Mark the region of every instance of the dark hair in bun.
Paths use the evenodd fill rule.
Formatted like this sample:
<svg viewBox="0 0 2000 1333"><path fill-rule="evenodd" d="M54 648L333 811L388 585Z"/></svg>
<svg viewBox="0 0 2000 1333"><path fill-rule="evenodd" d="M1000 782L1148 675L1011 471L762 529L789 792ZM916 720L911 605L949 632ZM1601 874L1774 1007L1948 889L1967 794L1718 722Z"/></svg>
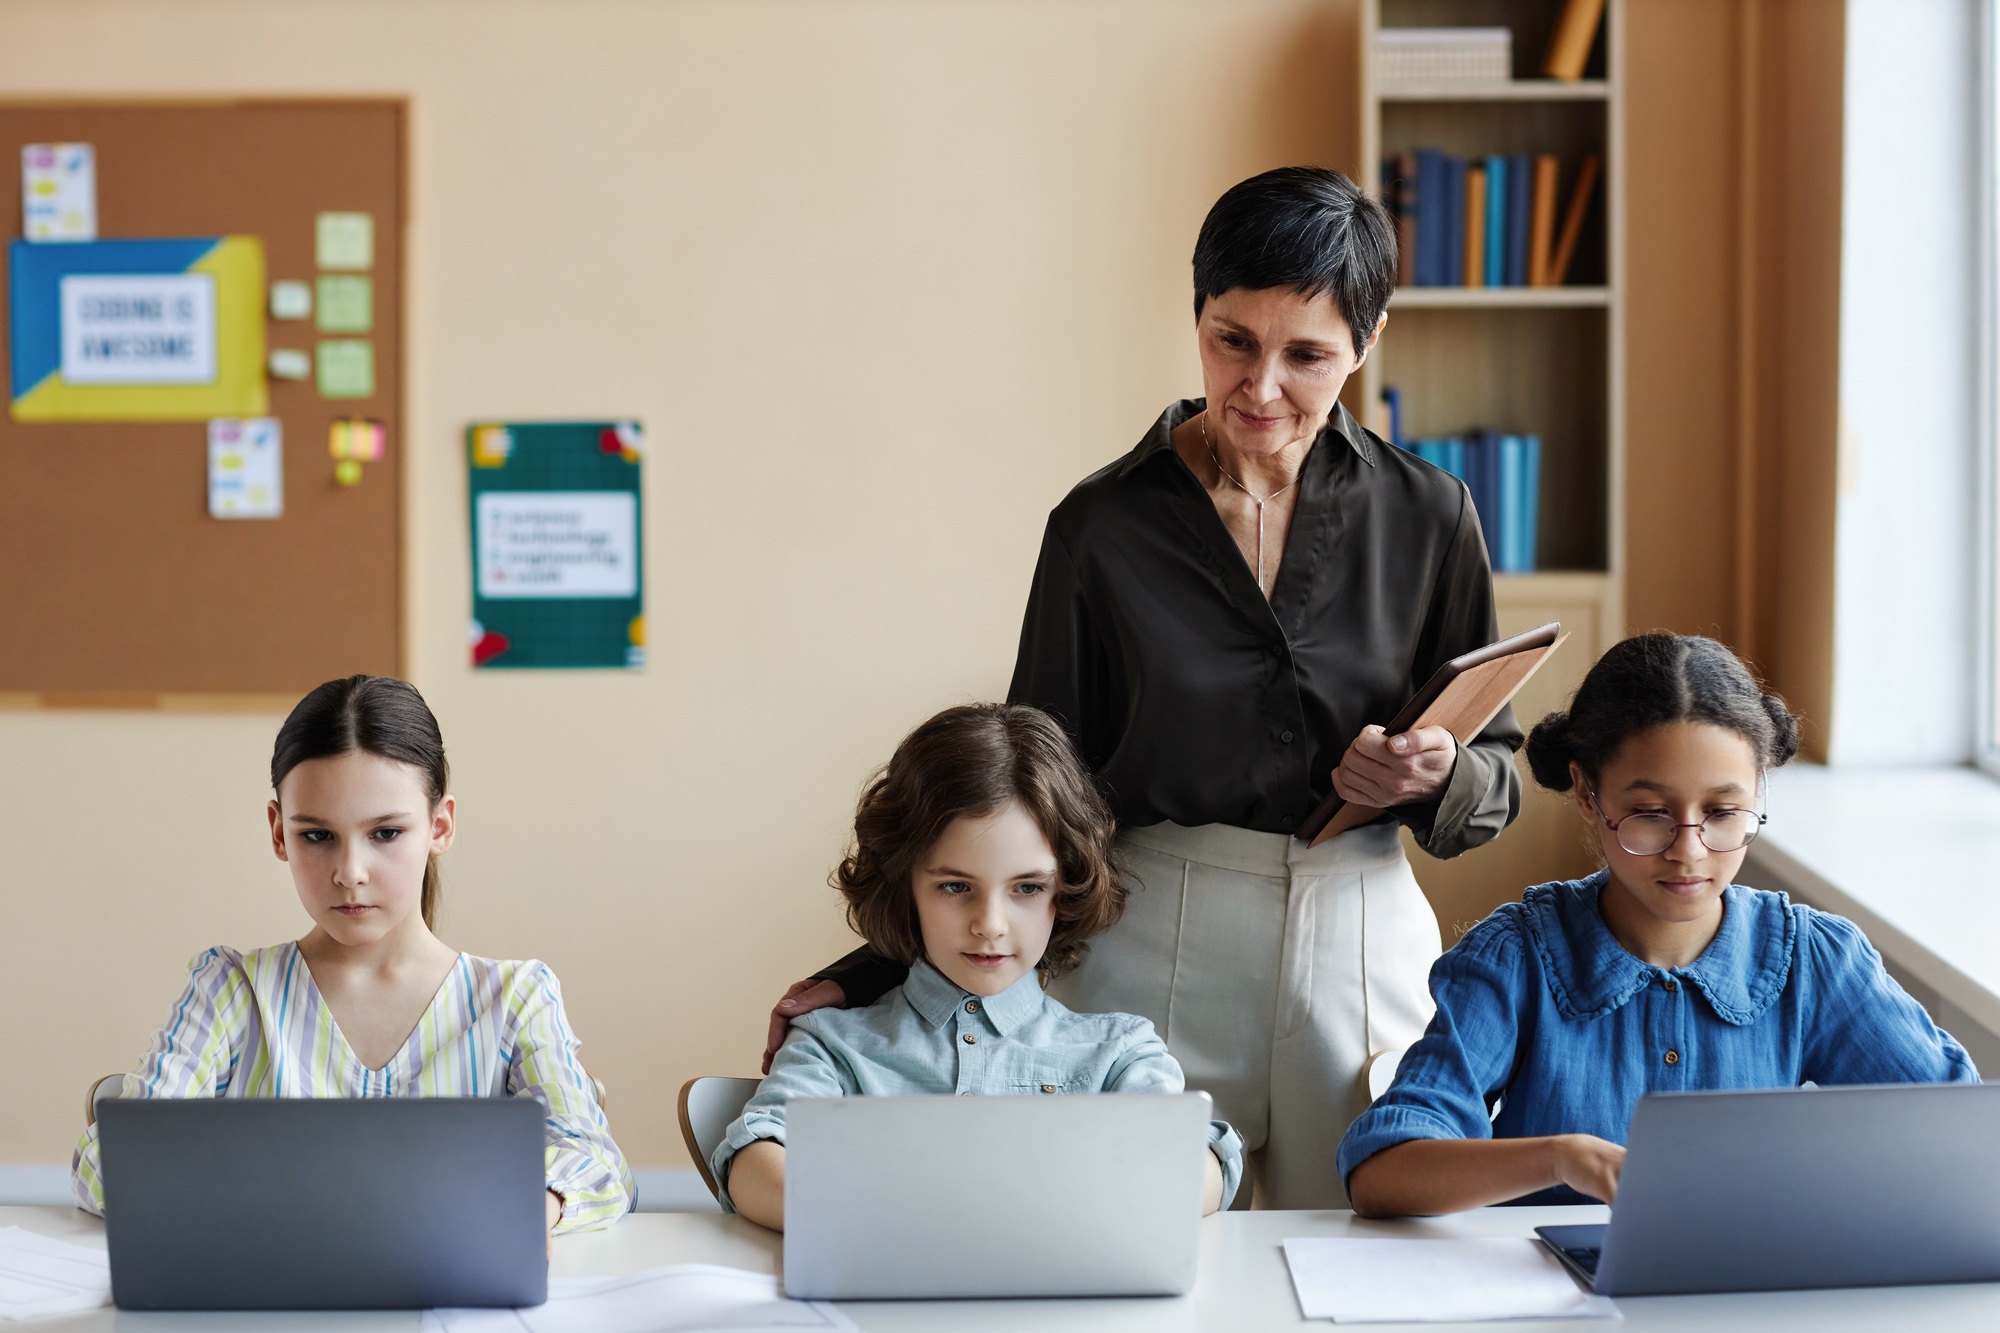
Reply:
<svg viewBox="0 0 2000 1333"><path fill-rule="evenodd" d="M1568 711L1551 713L1533 728L1526 741L1526 756L1536 782L1558 793L1572 788L1570 765L1574 761L1593 782L1628 737L1653 727L1679 721L1705 722L1731 730L1749 742L1761 770L1784 765L1798 752L1798 721L1778 695L1766 692L1748 668L1727 646L1706 637L1649 632L1615 644L1587 673Z"/></svg>

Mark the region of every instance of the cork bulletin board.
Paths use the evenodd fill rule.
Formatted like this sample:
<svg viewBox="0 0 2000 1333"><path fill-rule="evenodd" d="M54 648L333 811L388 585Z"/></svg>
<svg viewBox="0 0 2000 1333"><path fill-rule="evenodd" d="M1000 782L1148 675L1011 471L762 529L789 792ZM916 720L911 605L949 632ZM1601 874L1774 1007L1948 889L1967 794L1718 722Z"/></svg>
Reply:
<svg viewBox="0 0 2000 1333"><path fill-rule="evenodd" d="M0 414L0 705L102 707L287 707L315 683L352 672L401 674L401 506L405 109L398 101L249 100L185 102L0 101L0 237L22 236L22 145L88 142L95 152L99 239L253 238L261 242L265 283L289 280L343 301L335 333L321 326L331 305L304 319L270 319L263 329L267 346L319 371L301 379L269 378L267 415L282 423L282 515L266 519L220 519L210 516L209 427L203 420L27 421ZM322 214L372 217L372 254L365 268L327 287ZM379 421L380 458L342 464L329 452L336 421ZM9 365L11 321L0 318L0 365ZM367 342L373 366L354 370L356 343ZM0 313L8 310L8 266L0 266Z"/></svg>

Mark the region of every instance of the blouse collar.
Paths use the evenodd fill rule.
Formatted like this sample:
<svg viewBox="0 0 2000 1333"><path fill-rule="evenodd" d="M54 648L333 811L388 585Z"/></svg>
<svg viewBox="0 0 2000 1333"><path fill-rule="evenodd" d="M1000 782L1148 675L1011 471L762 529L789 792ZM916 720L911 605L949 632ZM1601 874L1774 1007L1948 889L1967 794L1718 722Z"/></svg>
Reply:
<svg viewBox="0 0 2000 1333"><path fill-rule="evenodd" d="M1738 1027L1755 1022L1781 992L1789 976L1796 940L1796 922L1785 895L1730 885L1725 889L1723 922L1715 938L1693 964L1666 970L1643 962L1625 950L1611 934L1599 910L1598 897L1608 880L1607 870L1584 879L1531 887L1523 896L1527 932L1544 965L1544 972L1559 1009L1569 1019L1591 1020L1613 1011L1663 975L1683 977L1698 989L1719 1017Z"/></svg>
<svg viewBox="0 0 2000 1333"><path fill-rule="evenodd" d="M1189 398L1170 404L1118 468L1117 475L1124 477L1162 450L1172 453L1171 434L1174 429L1206 408L1204 398ZM1361 461L1372 467L1375 463L1374 446L1370 437L1344 405L1336 403L1333 413L1316 438L1314 448L1307 453L1309 459L1318 451L1317 444L1332 438L1343 442L1357 454Z"/></svg>
<svg viewBox="0 0 2000 1333"><path fill-rule="evenodd" d="M974 997L946 978L926 960L921 958L912 965L903 989L907 1001L932 1029L941 1028L968 999L978 998L982 1010L1002 1036L1008 1035L1040 1012L1045 1002L1039 972L1031 970L1001 993L988 997Z"/></svg>

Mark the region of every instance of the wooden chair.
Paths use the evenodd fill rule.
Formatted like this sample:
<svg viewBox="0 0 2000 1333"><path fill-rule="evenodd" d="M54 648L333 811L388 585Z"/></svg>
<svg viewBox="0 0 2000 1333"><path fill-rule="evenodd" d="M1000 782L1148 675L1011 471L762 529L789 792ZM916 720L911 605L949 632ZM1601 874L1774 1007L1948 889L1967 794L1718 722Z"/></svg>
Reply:
<svg viewBox="0 0 2000 1333"><path fill-rule="evenodd" d="M99 1101L116 1098L121 1095L122 1081L125 1076L121 1073L101 1077L93 1081L87 1091L85 1113L86 1127L94 1125L96 1118L96 1107Z"/></svg>
<svg viewBox="0 0 2000 1333"><path fill-rule="evenodd" d="M700 1077L688 1081L681 1089L678 1101L678 1116L686 1147L705 1185L720 1203L720 1191L709 1166L709 1156L720 1143L730 1123L740 1115L745 1104L755 1092L760 1082L757 1078Z"/></svg>

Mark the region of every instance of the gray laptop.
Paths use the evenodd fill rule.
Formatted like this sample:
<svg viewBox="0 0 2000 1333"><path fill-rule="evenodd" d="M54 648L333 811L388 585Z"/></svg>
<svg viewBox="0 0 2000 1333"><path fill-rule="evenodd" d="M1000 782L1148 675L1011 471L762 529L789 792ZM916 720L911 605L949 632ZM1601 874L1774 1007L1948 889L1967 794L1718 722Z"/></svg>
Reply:
<svg viewBox="0 0 2000 1333"><path fill-rule="evenodd" d="M2000 1281L2000 1085L1904 1085L1648 1095L1636 1107L1612 1220L1608 1225L1536 1227L1544 1241L1596 1292L1611 1296Z"/></svg>
<svg viewBox="0 0 2000 1333"><path fill-rule="evenodd" d="M1195 1283L1210 1101L1206 1094L1108 1094L1079 1096L861 1097L795 1100L786 1109L784 1288L794 1298L837 1299L1178 1295Z"/></svg>
<svg viewBox="0 0 2000 1333"><path fill-rule="evenodd" d="M543 1108L532 1098L400 1098L392 1099L139 1099L106 1101L98 1109L112 1291L117 1307L134 1310L397 1308L540 1305L546 1298Z"/></svg>

